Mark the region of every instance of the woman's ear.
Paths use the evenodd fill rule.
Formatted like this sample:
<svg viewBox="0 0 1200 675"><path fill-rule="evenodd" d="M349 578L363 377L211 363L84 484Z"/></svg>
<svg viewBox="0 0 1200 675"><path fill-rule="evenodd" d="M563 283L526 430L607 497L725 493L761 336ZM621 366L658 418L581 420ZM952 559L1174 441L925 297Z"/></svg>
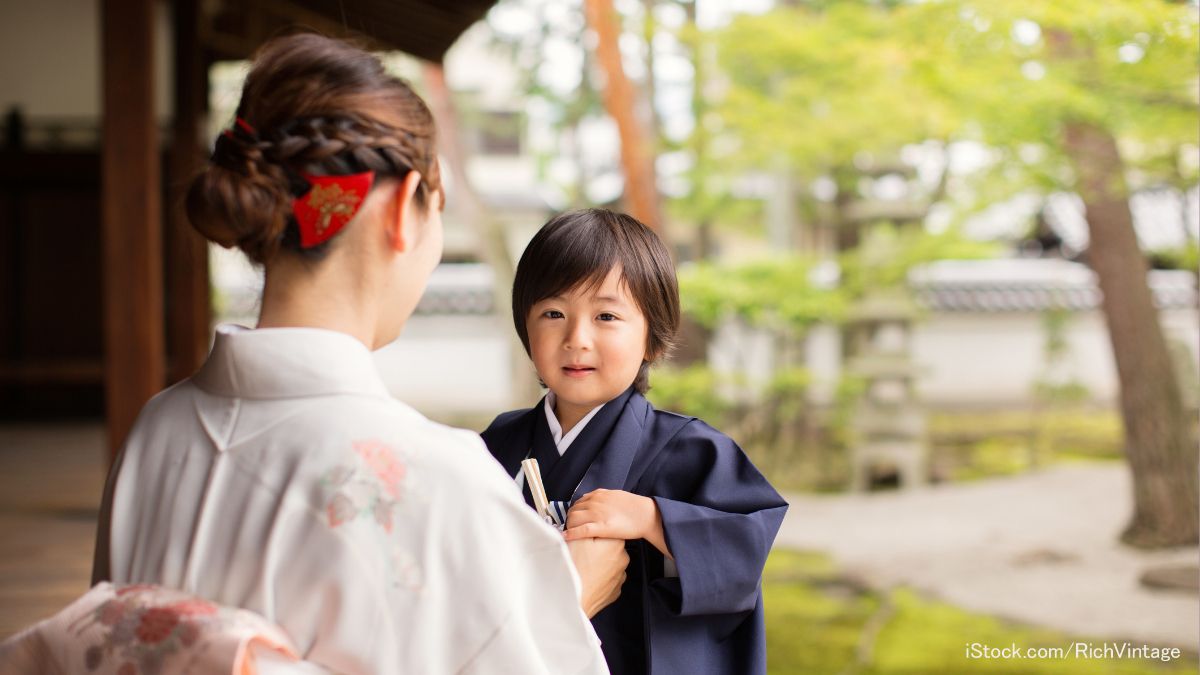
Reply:
<svg viewBox="0 0 1200 675"><path fill-rule="evenodd" d="M421 175L416 170L410 170L404 177L394 191L387 226L387 237L392 249L399 253L407 252L413 244L419 219L423 216L415 199L416 192L421 182Z"/></svg>

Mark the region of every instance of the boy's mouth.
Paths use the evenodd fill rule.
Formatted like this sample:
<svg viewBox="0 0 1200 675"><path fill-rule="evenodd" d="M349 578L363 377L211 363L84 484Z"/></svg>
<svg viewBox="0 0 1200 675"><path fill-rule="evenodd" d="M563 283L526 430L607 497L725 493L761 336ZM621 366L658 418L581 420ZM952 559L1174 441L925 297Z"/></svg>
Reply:
<svg viewBox="0 0 1200 675"><path fill-rule="evenodd" d="M566 366L561 368L566 376L574 378L580 378L585 377L593 372L596 368L584 366Z"/></svg>

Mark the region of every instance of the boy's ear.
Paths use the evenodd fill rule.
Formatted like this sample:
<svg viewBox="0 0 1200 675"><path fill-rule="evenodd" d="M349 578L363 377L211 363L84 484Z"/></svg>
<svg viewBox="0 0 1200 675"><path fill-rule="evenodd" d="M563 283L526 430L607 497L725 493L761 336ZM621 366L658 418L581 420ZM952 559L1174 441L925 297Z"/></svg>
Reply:
<svg viewBox="0 0 1200 675"><path fill-rule="evenodd" d="M410 170L404 177L394 191L386 229L389 245L396 253L403 253L411 248L416 232L417 220L423 216L415 200L415 195L422 177L416 170Z"/></svg>
<svg viewBox="0 0 1200 675"><path fill-rule="evenodd" d="M656 350L647 338L647 344L644 353L643 361L646 363L653 363L661 357L662 353L662 349L660 348Z"/></svg>

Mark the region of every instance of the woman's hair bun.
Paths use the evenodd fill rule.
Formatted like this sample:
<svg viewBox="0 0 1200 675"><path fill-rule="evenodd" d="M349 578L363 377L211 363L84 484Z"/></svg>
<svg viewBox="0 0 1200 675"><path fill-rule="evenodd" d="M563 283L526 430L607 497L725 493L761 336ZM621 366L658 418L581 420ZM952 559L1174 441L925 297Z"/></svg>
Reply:
<svg viewBox="0 0 1200 675"><path fill-rule="evenodd" d="M344 41L306 33L272 39L259 50L244 85L235 126L218 137L210 165L190 184L185 207L193 226L206 238L225 247L238 247L257 263L266 264L282 247L318 259L338 237L311 248L302 248L291 208L292 200L308 187L300 174L341 175L373 171L379 178L399 178L416 169L422 178L414 199L422 206L441 188L435 149L436 130L431 112L406 82L388 73L377 57Z"/></svg>
<svg viewBox="0 0 1200 675"><path fill-rule="evenodd" d="M194 227L206 238L226 248L238 247L252 260L261 264L270 259L279 248L290 212L291 196L282 169L265 161L261 149L236 137L223 135L219 137L213 161L207 169L194 180L187 194L186 205L187 214Z"/></svg>

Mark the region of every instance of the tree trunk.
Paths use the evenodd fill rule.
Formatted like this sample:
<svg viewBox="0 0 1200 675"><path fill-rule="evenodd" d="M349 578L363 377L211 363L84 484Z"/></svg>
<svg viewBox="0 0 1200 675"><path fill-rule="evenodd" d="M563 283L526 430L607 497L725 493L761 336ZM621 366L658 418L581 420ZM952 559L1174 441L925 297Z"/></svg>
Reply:
<svg viewBox="0 0 1200 675"><path fill-rule="evenodd" d="M1125 431L1125 449L1133 475L1134 513L1121 538L1127 544L1147 548L1196 544L1198 537L1197 450L1190 437L1189 424L1158 316L1147 281L1147 268L1135 235L1122 162L1114 137L1107 130L1084 122L1067 124L1063 145L1076 170L1078 191L1084 202L1090 237L1088 260L1096 274L1104 297L1103 308L1117 365L1120 387L1120 402Z"/></svg>
<svg viewBox="0 0 1200 675"><path fill-rule="evenodd" d="M839 254L849 251L858 247L861 237L861 224L853 220L850 215L850 209L857 196L855 184L858 179L858 175L852 167L839 166L832 169L831 173L836 185L834 203L835 251Z"/></svg>
<svg viewBox="0 0 1200 675"><path fill-rule="evenodd" d="M621 145L621 159L625 176L625 200L630 214L658 233L671 251L670 242L664 227L657 190L654 163L650 140L636 113L636 100L634 87L624 72L619 46L620 26L619 19L611 0L585 0L587 20L597 37L596 56L606 78L603 93L606 110L617 124Z"/></svg>

